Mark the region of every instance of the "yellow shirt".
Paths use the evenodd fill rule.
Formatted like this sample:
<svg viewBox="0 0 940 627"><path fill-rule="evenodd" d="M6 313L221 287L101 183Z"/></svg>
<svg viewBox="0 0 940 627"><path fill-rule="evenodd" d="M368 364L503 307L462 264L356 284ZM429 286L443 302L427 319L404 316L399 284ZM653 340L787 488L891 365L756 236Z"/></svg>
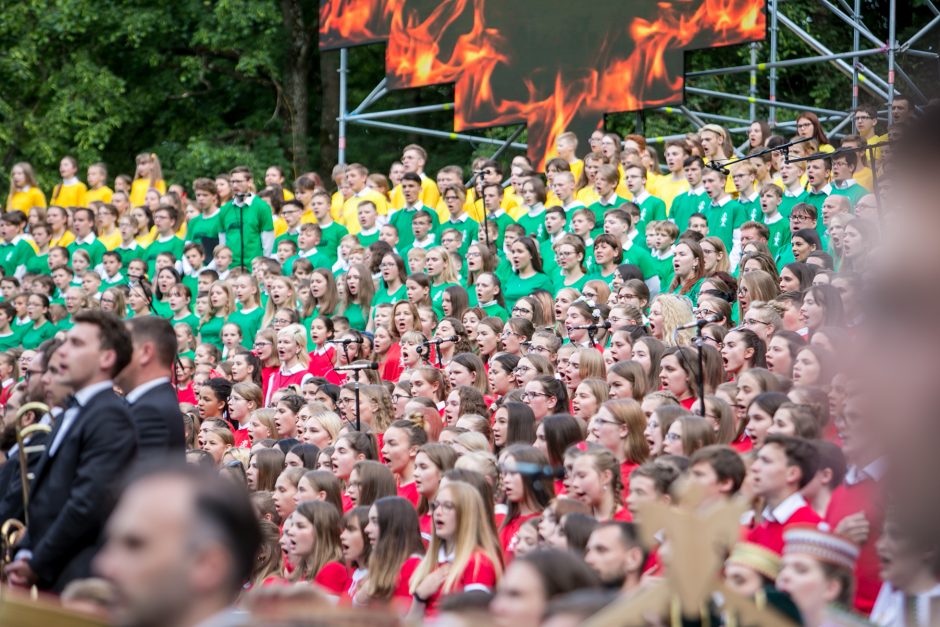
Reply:
<svg viewBox="0 0 940 627"><path fill-rule="evenodd" d="M573 176L576 185L580 178L583 172L584 164L583 160L578 159L574 162L569 164L570 169Z"/></svg>
<svg viewBox="0 0 940 627"><path fill-rule="evenodd" d="M80 182L68 185L61 183L54 188L50 204L65 207L77 207L82 206L87 189L84 183Z"/></svg>
<svg viewBox="0 0 940 627"><path fill-rule="evenodd" d="M652 195L661 199L665 202L667 210L667 215L675 198L680 194L689 190L688 182L683 175L679 180L673 180L671 174L658 175L650 185L649 181L647 187Z"/></svg>
<svg viewBox="0 0 940 627"><path fill-rule="evenodd" d="M42 191L37 187L30 187L25 190L15 191L8 199L6 211L18 210L23 212L28 216L31 208L37 206L42 207L46 207L46 200Z"/></svg>
<svg viewBox="0 0 940 627"><path fill-rule="evenodd" d="M440 194L436 182L422 173L421 175L422 183L419 198L426 207L437 207L440 198ZM406 204L400 184L394 187L390 195L390 205L395 210L403 208Z"/></svg>
<svg viewBox="0 0 940 627"><path fill-rule="evenodd" d="M599 196L591 186L586 186L577 192L576 195L577 200L582 203L586 207L588 207L599 200Z"/></svg>
<svg viewBox="0 0 940 627"><path fill-rule="evenodd" d="M280 216L275 216L273 220L274 231L275 237L278 237L286 232L288 228L286 221Z"/></svg>
<svg viewBox="0 0 940 627"><path fill-rule="evenodd" d="M144 179L142 178L133 180L129 200L132 207L140 206L145 204L145 200L146 194L150 187L154 187L161 194L166 194L166 183L162 180L158 180L152 186L149 178Z"/></svg>
<svg viewBox="0 0 940 627"><path fill-rule="evenodd" d="M56 247L67 247L76 240L75 236L70 230L66 230L62 236L58 238L56 238L53 236L50 242L50 249Z"/></svg>
<svg viewBox="0 0 940 627"><path fill-rule="evenodd" d="M338 221L342 213L345 200L340 190L332 194L331 199L331 216L334 221ZM316 222L315 218L313 222Z"/></svg>
<svg viewBox="0 0 940 627"><path fill-rule="evenodd" d="M98 238L108 251L113 251L121 244L122 238L119 229L115 228L108 234L99 234Z"/></svg>
<svg viewBox="0 0 940 627"><path fill-rule="evenodd" d="M154 225L146 235L138 236L135 240L141 247L146 248L156 239L157 233L156 228Z"/></svg>
<svg viewBox="0 0 940 627"><path fill-rule="evenodd" d="M375 204L378 214L383 216L389 213L387 200L384 195L365 186L362 190L345 201L342 207L340 218L336 221L345 226L351 235L355 235L361 230L358 217L358 204L365 200L371 201Z"/></svg>
<svg viewBox="0 0 940 627"><path fill-rule="evenodd" d="M521 196L517 195L509 188L504 191L503 200L501 205L514 221L518 221L521 216L526 215L528 210Z"/></svg>
<svg viewBox="0 0 940 627"><path fill-rule="evenodd" d="M282 188L284 202L289 201L294 199L295 197L293 193L289 190L286 188Z"/></svg>
<svg viewBox="0 0 940 627"><path fill-rule="evenodd" d="M865 188L869 191L873 191L874 188L872 171L870 167L865 166L858 169L853 175L853 177L857 183Z"/></svg>
<svg viewBox="0 0 940 627"><path fill-rule="evenodd" d="M525 208L518 209L521 205L521 200L511 192L508 188L504 193L501 203L501 208L505 211L512 217L513 213L520 216L526 212ZM465 205L465 212L474 220L482 224L484 217L484 213L482 201L477 201L475 197L475 190L470 189L467 195L468 202L473 202L468 206ZM513 217L514 221L517 218Z"/></svg>
<svg viewBox="0 0 940 627"><path fill-rule="evenodd" d="M113 190L106 186L95 189L88 189L85 193L82 202L82 206L87 207L89 206L91 202L98 201L106 203L111 203L113 195Z"/></svg>

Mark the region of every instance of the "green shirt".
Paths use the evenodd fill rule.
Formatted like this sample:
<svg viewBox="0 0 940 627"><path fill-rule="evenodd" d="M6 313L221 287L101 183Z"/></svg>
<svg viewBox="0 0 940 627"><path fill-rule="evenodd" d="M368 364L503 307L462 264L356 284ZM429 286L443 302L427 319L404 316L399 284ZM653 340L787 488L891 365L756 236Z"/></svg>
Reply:
<svg viewBox="0 0 940 627"><path fill-rule="evenodd" d="M797 195L792 195L787 191L785 190L781 201L778 207L778 209L784 217L789 218L793 207L797 204L806 202L807 193L804 189Z"/></svg>
<svg viewBox="0 0 940 627"><path fill-rule="evenodd" d="M30 243L24 239L20 234L10 242L3 242L0 246L0 267L2 267L5 276L13 276L19 274L21 277L27 270L27 263L36 256L35 251Z"/></svg>
<svg viewBox="0 0 940 627"><path fill-rule="evenodd" d="M367 234L366 232L361 230L356 236L360 243L363 247L367 247L376 242L379 241L380 233L380 228L377 227L373 229L373 232Z"/></svg>
<svg viewBox="0 0 940 627"><path fill-rule="evenodd" d="M170 323L174 326L181 324L188 324L194 335L197 333L200 327L200 322L198 317L194 314L189 314L181 318L170 318Z"/></svg>
<svg viewBox="0 0 940 627"><path fill-rule="evenodd" d="M610 202L603 202L599 200L593 203L587 208L595 214L595 232L599 227L602 231L603 226L604 215L608 210L620 207L626 203L627 199L621 197L618 195L614 194Z"/></svg>
<svg viewBox="0 0 940 627"><path fill-rule="evenodd" d="M167 253L172 254L175 260L180 260L183 255L183 250L185 245L182 239L174 235L164 240L157 239L148 246L144 252L142 259L147 263L148 269L148 276L155 280L156 264L157 256L162 253Z"/></svg>
<svg viewBox="0 0 940 627"><path fill-rule="evenodd" d="M691 190L680 194L674 199L670 211L670 217L679 229L680 234L688 229L688 224L691 216L696 213L704 213L705 209L710 203L708 196L702 191L697 194L693 194Z"/></svg>
<svg viewBox="0 0 940 627"><path fill-rule="evenodd" d="M517 223L523 227L528 235L539 241L547 240L548 236L545 226L545 210L542 206L541 209L534 215L528 212L524 214L517 219Z"/></svg>
<svg viewBox="0 0 940 627"><path fill-rule="evenodd" d="M556 295L561 289L568 288L572 288L582 292L585 284L591 279L591 275L585 274L579 279L572 283L568 284L565 283L567 277L557 268L551 275L553 278L553 287Z"/></svg>
<svg viewBox="0 0 940 627"><path fill-rule="evenodd" d="M91 269L101 263L102 256L107 250L105 246L95 237L92 242L84 243L80 243L76 240L68 245L67 249L70 255L74 255L77 250L85 250L91 258Z"/></svg>
<svg viewBox="0 0 940 627"><path fill-rule="evenodd" d="M651 195L645 194L643 200L635 203L639 208L640 212L635 227L641 234L645 234L645 228L648 223L652 221L666 220L666 209L665 202L661 199Z"/></svg>
<svg viewBox="0 0 940 627"><path fill-rule="evenodd" d="M246 348L251 348L254 344L254 338L260 329L262 320L265 312L259 305L249 311L238 310L229 315L226 321L238 325L242 332L242 346Z"/></svg>
<svg viewBox="0 0 940 627"><path fill-rule="evenodd" d="M454 229L462 233L462 241L459 250L461 254L465 254L472 242L476 240L479 234L479 223L471 218L464 212L457 220L451 219L442 223L440 228L441 232L448 229Z"/></svg>
<svg viewBox="0 0 940 627"><path fill-rule="evenodd" d="M740 208L740 213L735 225L735 229L745 222L750 221L763 222L763 214L760 203L759 194L751 200L744 198L739 198L738 201Z"/></svg>
<svg viewBox="0 0 940 627"><path fill-rule="evenodd" d="M854 210L857 203L862 197L870 193L866 188L853 181L851 184L845 187L838 187L834 182L832 186L832 194L849 197L851 205L851 210L854 214Z"/></svg>
<svg viewBox="0 0 940 627"><path fill-rule="evenodd" d="M709 236L716 236L720 238L725 245L726 249L730 252L732 248L735 214L738 209L738 203L726 196L723 204L716 204L713 202L707 205L704 212L707 218Z"/></svg>
<svg viewBox="0 0 940 627"><path fill-rule="evenodd" d="M349 322L350 328L360 331L364 331L366 327L366 320L361 306L357 303L351 303L339 314L347 318Z"/></svg>
<svg viewBox="0 0 940 627"><path fill-rule="evenodd" d="M772 222L768 222L765 217L765 224L769 230L768 246L772 255L777 259L783 250L790 247L791 232L789 222L782 214L779 218Z"/></svg>
<svg viewBox="0 0 940 627"><path fill-rule="evenodd" d="M198 215L190 220L187 227L186 238L186 242L194 242L201 245L207 257L211 257L214 249L219 244L219 236L221 229L221 210L219 210L209 218L204 214Z"/></svg>
<svg viewBox="0 0 940 627"><path fill-rule="evenodd" d="M32 350L35 349L45 341L54 337L58 329L52 322L45 320L39 328L34 328L34 324L30 324L24 331L21 337L21 343L24 349Z"/></svg>
<svg viewBox="0 0 940 627"><path fill-rule="evenodd" d="M40 274L47 275L52 274L48 264L48 253L44 253L42 254L37 254L29 259L26 264L26 272L32 274Z"/></svg>
<svg viewBox="0 0 940 627"><path fill-rule="evenodd" d="M387 287L384 281L380 281L380 284L372 300L372 306L375 307L377 305L385 303L396 303L400 301L406 300L407 296L406 287L403 282L398 289L393 292L389 292Z"/></svg>
<svg viewBox="0 0 940 627"><path fill-rule="evenodd" d="M629 247L623 250L623 256L622 264L632 264L637 266L641 269L645 281L654 276L657 276L658 267L654 264L653 259L648 251L640 245L636 238Z"/></svg>
<svg viewBox="0 0 940 627"><path fill-rule="evenodd" d="M19 346L20 346L20 339L19 335L11 329L11 332L6 335L0 335L0 351L8 351Z"/></svg>
<svg viewBox="0 0 940 627"><path fill-rule="evenodd" d="M127 269L131 261L142 258L145 250L135 242L132 242L132 246L125 248L119 245L115 250L121 257L123 268Z"/></svg>
<svg viewBox="0 0 940 627"><path fill-rule="evenodd" d="M273 233L273 213L270 205L259 197L253 195L250 203L242 206L235 205L234 200L227 203L222 207L220 217L221 233L225 235L225 245L231 249L233 258L231 267L238 267L243 265L249 269L251 260L263 254L261 237L262 233Z"/></svg>
<svg viewBox="0 0 940 627"><path fill-rule="evenodd" d="M527 278L522 278L517 274L513 273L502 285L503 294L506 306L510 311L517 301L524 296L530 295L535 291L539 289L547 290L551 292L553 288L552 281L545 273L537 273Z"/></svg>
<svg viewBox="0 0 940 627"><path fill-rule="evenodd" d="M222 350L223 346L221 340L221 332L225 322L225 318L218 316L214 316L201 325L199 329L200 342L212 344Z"/></svg>
<svg viewBox="0 0 940 627"><path fill-rule="evenodd" d="M435 210L422 205L411 208L405 207L394 212L390 217L388 223L397 229L399 241L396 248L403 254L413 246L414 236L412 225L413 218L419 210L423 210L431 215L431 233L437 233L440 226L440 222Z"/></svg>
<svg viewBox="0 0 940 627"><path fill-rule="evenodd" d="M330 267L336 263L339 246L341 239L350 233L347 228L335 222L333 222L327 226L320 226L321 230L321 239L317 249L330 260Z"/></svg>
<svg viewBox="0 0 940 627"><path fill-rule="evenodd" d="M442 307L442 302L444 291L449 287L459 285L456 283L446 283L435 285L432 283L430 290L430 295L432 306L439 319L444 318L444 313Z"/></svg>
<svg viewBox="0 0 940 627"><path fill-rule="evenodd" d="M481 307L487 317L496 317L504 321L504 322L509 319L510 315L509 311L504 307L500 306L497 302L494 301Z"/></svg>

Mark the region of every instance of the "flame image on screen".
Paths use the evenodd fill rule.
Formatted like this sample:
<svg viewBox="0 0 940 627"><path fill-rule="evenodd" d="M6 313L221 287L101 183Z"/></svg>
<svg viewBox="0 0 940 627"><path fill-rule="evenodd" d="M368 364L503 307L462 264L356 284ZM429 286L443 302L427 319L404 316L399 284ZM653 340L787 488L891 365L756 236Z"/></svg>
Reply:
<svg viewBox="0 0 940 627"><path fill-rule="evenodd" d="M566 130L576 131L582 140L602 123L604 114L680 104L684 92L684 51L762 40L766 25L764 0L675 0L656 2L633 0L599 0L585 4L563 0L323 0L321 7L320 48L325 49L387 40L386 73L390 88L407 88L446 83L455 83L454 129L459 131L526 122L530 158L540 169L554 152L556 137Z"/></svg>

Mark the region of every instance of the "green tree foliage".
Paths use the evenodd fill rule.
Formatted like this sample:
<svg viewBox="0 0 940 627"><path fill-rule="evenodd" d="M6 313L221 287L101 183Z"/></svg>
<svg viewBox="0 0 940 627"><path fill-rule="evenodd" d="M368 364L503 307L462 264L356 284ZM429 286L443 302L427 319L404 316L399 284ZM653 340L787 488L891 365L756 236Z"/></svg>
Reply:
<svg viewBox="0 0 940 627"><path fill-rule="evenodd" d="M113 173L133 173L133 156L151 150L160 154L168 180L185 181L220 172L238 161L261 171L267 164L281 164L292 176L312 168L327 176L336 158L337 51L320 54L316 49L317 3L312 0L98 0L0 0L0 190L6 191L11 164L21 160L33 163L47 192L56 183L58 159L70 153L83 165L103 159ZM451 162L468 165L473 156L492 153L492 147L350 125L347 159L372 164L388 164L408 142L420 141L432 154L429 171ZM846 111L851 102L851 81L827 64L780 70L779 99ZM814 0L780 0L786 14L832 49L849 50L852 31ZM350 50L349 99L351 108L367 95L384 74L384 46L376 45ZM390 93L374 105L375 110L449 102L454 97L451 85ZM688 53L687 68L691 71L750 62L749 46ZM655 137L694 129L681 115L652 112L645 114L644 134ZM748 105L689 94L690 108L749 120ZM924 0L900 8L898 36L902 42L932 17ZM745 73L691 79L690 85L747 95L750 77ZM878 37L886 36L887 0L864 0L862 5L867 24ZM392 119L405 124L450 130L453 114L448 111ZM936 71L936 62L901 56L902 67L925 85ZM804 43L782 28L779 48L781 60L813 53ZM608 115L608 126L622 133L635 132L637 117L633 112ZM875 72L886 75L884 55L863 59ZM505 138L513 131L509 127L479 131L481 136ZM937 42L933 33L918 42L918 48L934 50ZM767 95L767 72L758 73L759 96ZM758 44L758 60L767 60L767 43ZM780 110L778 120L792 119L794 112ZM767 107L757 107L757 117L767 118ZM864 100L880 103L863 92Z"/></svg>

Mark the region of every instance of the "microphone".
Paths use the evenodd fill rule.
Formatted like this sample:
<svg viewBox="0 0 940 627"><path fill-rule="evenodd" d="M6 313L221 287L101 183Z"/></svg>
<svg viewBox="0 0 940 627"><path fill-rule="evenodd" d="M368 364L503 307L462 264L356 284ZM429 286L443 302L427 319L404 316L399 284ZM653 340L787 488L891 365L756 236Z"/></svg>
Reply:
<svg viewBox="0 0 940 627"><path fill-rule="evenodd" d="M565 475L565 470L563 466L557 467L549 465L543 465L535 463L521 462L516 461L512 466L504 468L505 471L518 473L524 475L530 476L562 479Z"/></svg>
<svg viewBox="0 0 940 627"><path fill-rule="evenodd" d="M611 324L608 320L600 323L585 325L581 325L573 327L572 326L572 330L582 330L595 331L601 329L611 329Z"/></svg>
<svg viewBox="0 0 940 627"><path fill-rule="evenodd" d="M710 161L706 166L708 168L713 170L727 175L731 172L725 167L714 161Z"/></svg>
<svg viewBox="0 0 940 627"><path fill-rule="evenodd" d="M702 319L698 319L692 322L677 327L677 330L693 329L703 327L711 323L719 322L721 318L715 314L711 314Z"/></svg>
<svg viewBox="0 0 940 627"><path fill-rule="evenodd" d="M353 344L357 344L356 340L349 338L344 338L342 339L333 339L327 340L327 343L346 345Z"/></svg>
<svg viewBox="0 0 940 627"><path fill-rule="evenodd" d="M372 370L377 370L379 366L377 362L371 361L373 362L356 362L352 364L344 366L338 366L333 369L336 371L349 371Z"/></svg>
<svg viewBox="0 0 940 627"><path fill-rule="evenodd" d="M432 338L431 342L438 344L449 342L454 343L458 341L458 336L452 334L452 336L441 338Z"/></svg>

